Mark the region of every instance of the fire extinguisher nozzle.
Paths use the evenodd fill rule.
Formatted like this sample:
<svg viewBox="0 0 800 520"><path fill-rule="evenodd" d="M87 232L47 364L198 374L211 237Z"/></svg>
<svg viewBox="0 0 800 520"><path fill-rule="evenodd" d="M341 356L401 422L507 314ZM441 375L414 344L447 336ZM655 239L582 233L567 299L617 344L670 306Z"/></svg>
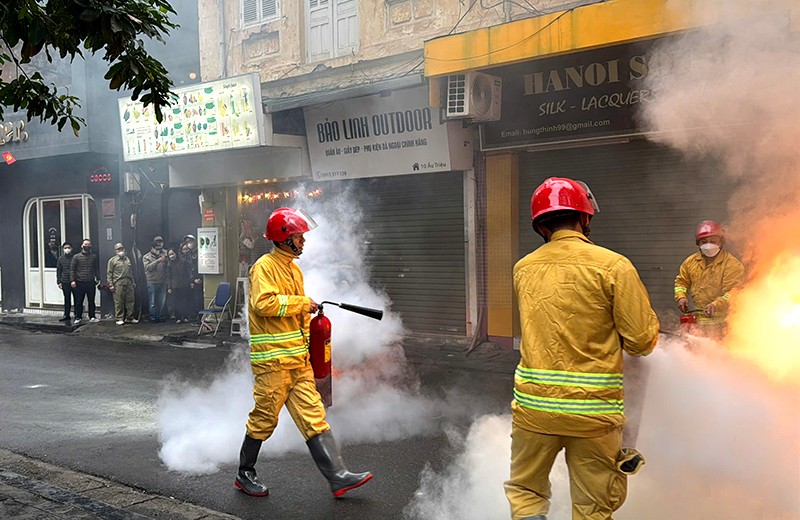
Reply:
<svg viewBox="0 0 800 520"><path fill-rule="evenodd" d="M381 320L383 316L383 311L378 309L367 308L349 304L343 303L339 305L342 309L369 317L377 320Z"/></svg>

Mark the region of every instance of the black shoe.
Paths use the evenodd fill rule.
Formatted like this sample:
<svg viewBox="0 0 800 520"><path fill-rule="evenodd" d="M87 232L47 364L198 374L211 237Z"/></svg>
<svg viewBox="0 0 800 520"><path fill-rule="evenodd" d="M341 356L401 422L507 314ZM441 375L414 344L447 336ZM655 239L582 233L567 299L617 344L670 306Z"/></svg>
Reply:
<svg viewBox="0 0 800 520"><path fill-rule="evenodd" d="M70 316L62 316L58 321L64 322L65 321L70 321Z"/></svg>
<svg viewBox="0 0 800 520"><path fill-rule="evenodd" d="M235 481L235 486L248 495L259 497L267 496L269 492L267 487L259 481L256 475L255 466L263 441L252 438L246 434L240 452L239 469Z"/></svg>
<svg viewBox="0 0 800 520"><path fill-rule="evenodd" d="M249 496L261 497L268 496L269 492L268 488L258 480L255 470L249 470L245 471L240 471L237 475L235 481L235 486Z"/></svg>
<svg viewBox="0 0 800 520"><path fill-rule="evenodd" d="M357 488L369 481L373 476L372 472L352 473L346 468L339 449L332 432L329 430L308 440L307 445L315 462L322 473L329 482L334 497L339 497L348 491Z"/></svg>

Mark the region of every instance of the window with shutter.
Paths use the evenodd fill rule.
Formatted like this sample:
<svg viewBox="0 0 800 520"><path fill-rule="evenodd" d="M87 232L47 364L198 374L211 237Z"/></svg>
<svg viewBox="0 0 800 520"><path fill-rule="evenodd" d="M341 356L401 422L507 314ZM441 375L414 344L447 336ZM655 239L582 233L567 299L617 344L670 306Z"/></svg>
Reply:
<svg viewBox="0 0 800 520"><path fill-rule="evenodd" d="M277 17L277 0L261 0L262 11L261 15L262 19L271 19Z"/></svg>
<svg viewBox="0 0 800 520"><path fill-rule="evenodd" d="M357 48L359 36L358 17L358 0L307 0L306 4L308 9L307 24L307 45L309 61L315 61L348 54Z"/></svg>
<svg viewBox="0 0 800 520"><path fill-rule="evenodd" d="M279 11L278 0L240 0L242 16L242 25L245 26L255 25L276 19L279 15Z"/></svg>

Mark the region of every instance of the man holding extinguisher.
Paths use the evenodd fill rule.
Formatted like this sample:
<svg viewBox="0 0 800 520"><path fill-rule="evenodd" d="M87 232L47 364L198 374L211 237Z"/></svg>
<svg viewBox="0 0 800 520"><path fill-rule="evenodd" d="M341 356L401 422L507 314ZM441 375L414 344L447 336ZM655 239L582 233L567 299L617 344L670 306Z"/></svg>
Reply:
<svg viewBox="0 0 800 520"><path fill-rule="evenodd" d="M253 393L255 404L249 415L245 437L241 448L239 468L235 481L236 487L250 496L268 496L268 488L257 478L255 467L261 444L271 436L277 424L281 408L285 405L304 438L316 464L329 483L335 497L364 484L374 476L370 472L354 473L347 469L326 419L326 412L316 387L308 350L310 315L317 311L318 304L305 295L302 270L293 262L302 254L305 241L304 234L318 226L313 219L301 210L280 207L269 216L264 236L276 246L271 253L261 256L251 268L248 309L251 365L255 378Z"/></svg>

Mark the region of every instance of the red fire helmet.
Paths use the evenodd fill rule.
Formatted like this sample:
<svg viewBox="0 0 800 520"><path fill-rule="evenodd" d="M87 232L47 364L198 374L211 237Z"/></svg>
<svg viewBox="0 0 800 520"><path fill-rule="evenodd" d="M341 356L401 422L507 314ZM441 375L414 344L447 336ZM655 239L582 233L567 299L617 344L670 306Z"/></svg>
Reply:
<svg viewBox="0 0 800 520"><path fill-rule="evenodd" d="M595 198L585 183L566 178L553 177L546 180L534 191L531 201L531 207L532 221L543 215L555 211L570 210L586 213L592 215L600 211Z"/></svg>
<svg viewBox="0 0 800 520"><path fill-rule="evenodd" d="M270 216L268 220L264 237L272 241L279 242L283 242L287 240L290 235L298 233L305 233L316 228L317 224L311 217L302 210L289 208L277 208Z"/></svg>
<svg viewBox="0 0 800 520"><path fill-rule="evenodd" d="M719 236L723 241L725 238L725 233L723 227L717 222L709 220L704 220L697 225L695 236L697 246L699 243L700 239L712 236Z"/></svg>

